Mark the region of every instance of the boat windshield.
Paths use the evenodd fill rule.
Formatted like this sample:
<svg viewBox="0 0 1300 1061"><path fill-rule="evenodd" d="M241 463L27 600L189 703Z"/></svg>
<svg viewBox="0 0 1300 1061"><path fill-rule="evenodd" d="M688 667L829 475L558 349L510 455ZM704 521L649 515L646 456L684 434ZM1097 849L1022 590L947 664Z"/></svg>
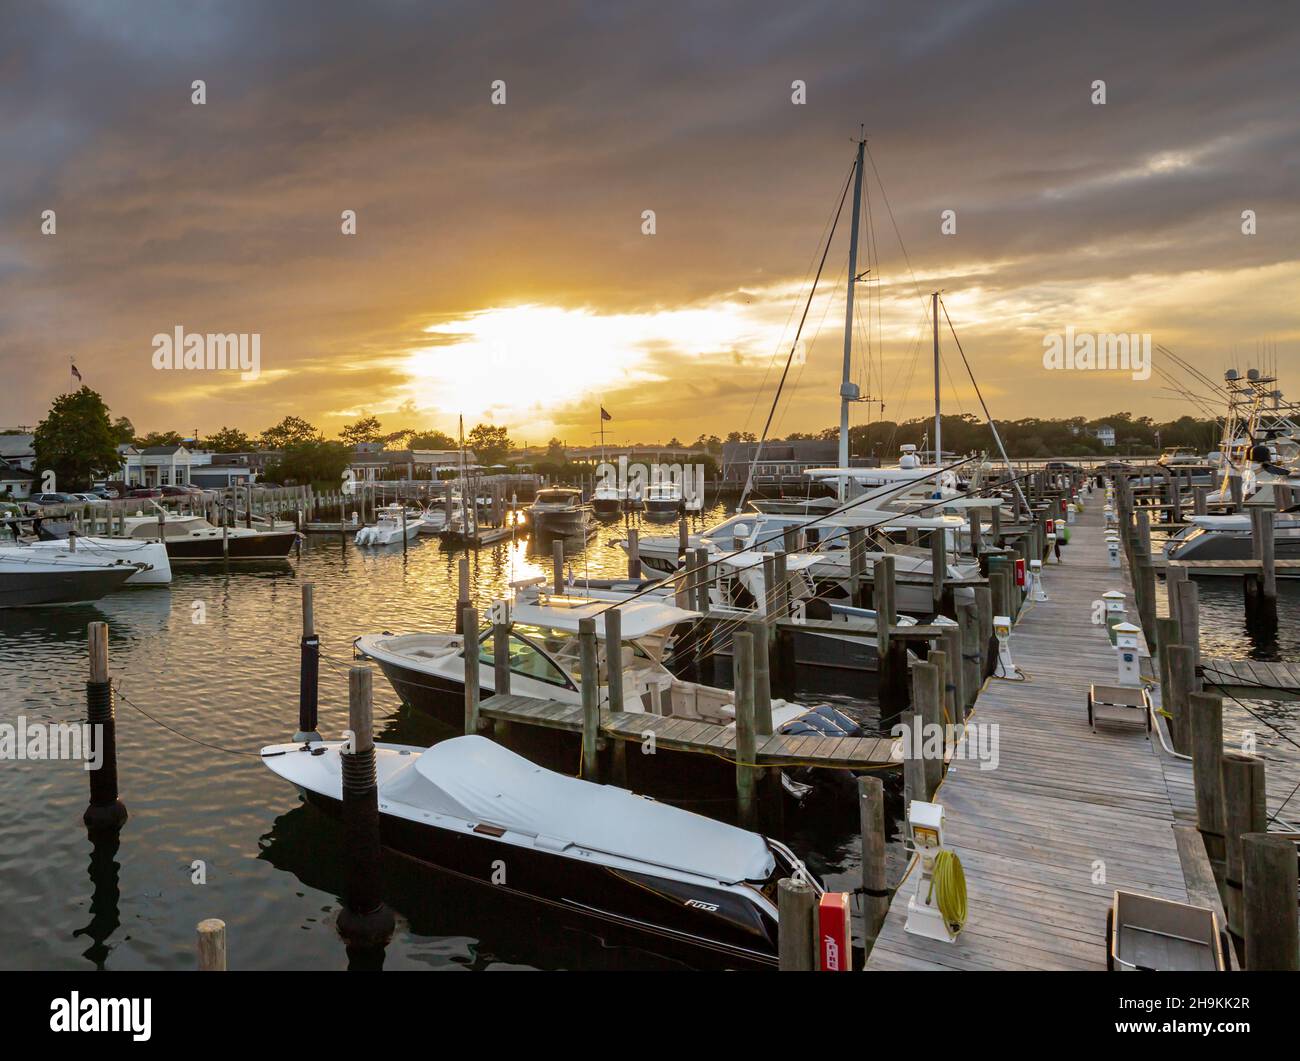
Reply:
<svg viewBox="0 0 1300 1061"><path fill-rule="evenodd" d="M558 659L572 677L571 683L565 674L547 654L556 655L555 646L559 644L559 639L545 636L561 633L556 631L543 632L540 628L519 626L514 629L523 632L527 639L512 631L508 644L508 652L511 672L516 674L563 687L569 687L580 680L580 669L575 651L574 665L570 667L567 659ZM480 664L489 668L495 667L493 628L487 625L479 635ZM570 635L563 635L573 641L576 650L576 639Z"/></svg>

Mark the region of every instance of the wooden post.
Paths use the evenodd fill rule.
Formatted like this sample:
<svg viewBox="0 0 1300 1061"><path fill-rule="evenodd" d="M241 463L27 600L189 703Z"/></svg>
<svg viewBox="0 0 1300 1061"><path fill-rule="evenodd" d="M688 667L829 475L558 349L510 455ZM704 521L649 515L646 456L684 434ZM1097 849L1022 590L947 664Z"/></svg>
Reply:
<svg viewBox="0 0 1300 1061"><path fill-rule="evenodd" d="M973 587L978 624L979 679L976 683L971 698L972 706L978 696L983 679L991 673L997 652L996 648L993 644L993 617L994 613L992 589L990 585L982 585Z"/></svg>
<svg viewBox="0 0 1300 1061"><path fill-rule="evenodd" d="M464 731L466 735L478 734L480 726L480 653L478 643L478 622L477 609L471 604L465 604L461 610L464 626L463 636L464 654Z"/></svg>
<svg viewBox="0 0 1300 1061"><path fill-rule="evenodd" d="M508 695L511 690L511 676L509 652L509 644L511 625L507 620L493 623L494 695Z"/></svg>
<svg viewBox="0 0 1300 1061"><path fill-rule="evenodd" d="M773 610L776 618L780 619L789 618L791 604L788 579L787 556L785 551L778 551L773 558L774 583L772 587L773 599Z"/></svg>
<svg viewBox="0 0 1300 1061"><path fill-rule="evenodd" d="M1262 611L1261 616L1265 621L1275 625L1277 620L1277 599L1274 526L1275 510L1253 506L1250 511L1253 557L1261 563L1259 583L1262 594Z"/></svg>
<svg viewBox="0 0 1300 1061"><path fill-rule="evenodd" d="M1174 595L1181 642L1193 650L1197 668L1201 663L1201 657L1199 631L1199 586L1187 576L1184 570L1184 578L1175 582Z"/></svg>
<svg viewBox="0 0 1300 1061"><path fill-rule="evenodd" d="M1234 512L1240 511L1243 501L1243 489L1242 478L1239 472L1231 471L1227 476L1232 506Z"/></svg>
<svg viewBox="0 0 1300 1061"><path fill-rule="evenodd" d="M889 678L887 670L890 653L891 628L896 623L894 574L895 568L895 557L887 554L875 560L873 567L873 602L876 613L876 638L879 684L882 692L887 688Z"/></svg>
<svg viewBox="0 0 1300 1061"><path fill-rule="evenodd" d="M1162 705L1170 714L1169 728L1175 751L1181 754L1188 754L1191 747L1190 706L1190 697L1200 691L1195 666L1195 652L1187 645L1170 645L1168 654L1169 665L1170 700Z"/></svg>
<svg viewBox="0 0 1300 1061"><path fill-rule="evenodd" d="M959 627L945 627L939 643L946 656L946 669L942 678L939 723L944 726L954 725L964 720L964 687L962 667L962 633Z"/></svg>
<svg viewBox="0 0 1300 1061"><path fill-rule="evenodd" d="M997 504L991 510L991 531L993 539L993 544L998 547L1001 547L1002 524L1001 504Z"/></svg>
<svg viewBox="0 0 1300 1061"><path fill-rule="evenodd" d="M1208 495L1209 491L1207 487L1203 485L1197 485L1192 487L1193 501L1193 511L1195 515L1206 515L1208 512Z"/></svg>
<svg viewBox="0 0 1300 1061"><path fill-rule="evenodd" d="M598 783L600 779L599 757L598 759L600 718L598 672L598 656L595 620L591 618L579 619L579 630L581 673L581 700L583 712L582 751L582 776L587 780Z"/></svg>
<svg viewBox="0 0 1300 1061"><path fill-rule="evenodd" d="M763 619L751 619L746 624L746 629L752 635L753 653L753 688L755 732L763 736L770 736L773 732L773 726L771 704L771 689L769 632L770 628Z"/></svg>
<svg viewBox="0 0 1300 1061"><path fill-rule="evenodd" d="M622 712L624 708L623 672L621 653L622 640L621 629L621 613L617 607L609 607L603 612L605 624L605 648L609 712Z"/></svg>
<svg viewBox="0 0 1300 1061"><path fill-rule="evenodd" d="M863 607L866 560L865 554L866 544L865 530L860 527L853 527L848 530L850 571L850 604L855 607Z"/></svg>
<svg viewBox="0 0 1300 1061"><path fill-rule="evenodd" d="M935 612L940 612L943 599L946 570L946 545L943 530L932 530L930 537L930 542L932 573L932 594Z"/></svg>
<svg viewBox="0 0 1300 1061"><path fill-rule="evenodd" d="M689 547L689 530L687 517L683 515L679 517L678 526L678 554L681 559L682 566L686 566Z"/></svg>
<svg viewBox="0 0 1300 1061"><path fill-rule="evenodd" d="M961 665L958 670L961 677L960 692L960 710L954 722L963 722L965 713L974 703L982 681L981 667L982 645L980 638L980 622L977 605L973 603L960 604L957 609L960 635Z"/></svg>
<svg viewBox="0 0 1300 1061"><path fill-rule="evenodd" d="M211 918L200 921L197 926L197 943L199 971L227 971L227 946L226 923L219 919Z"/></svg>
<svg viewBox="0 0 1300 1061"><path fill-rule="evenodd" d="M302 585L302 635L300 643L300 675L298 731L294 734L293 741L299 743L310 741L320 742L318 730L318 699L320 642L314 628L314 583L307 582Z"/></svg>
<svg viewBox="0 0 1300 1061"><path fill-rule="evenodd" d="M1258 832L1244 835L1241 839L1242 846L1245 959L1246 970L1300 971L1300 937L1296 913L1298 897L1295 842L1290 839Z"/></svg>
<svg viewBox="0 0 1300 1061"><path fill-rule="evenodd" d="M564 572L564 557L565 551L563 538L556 538L552 544L553 580L553 593L557 595L563 594L565 585Z"/></svg>
<svg viewBox="0 0 1300 1061"><path fill-rule="evenodd" d="M1217 694L1193 693L1188 697L1191 746L1197 825L1203 837L1207 854L1218 881L1224 881L1225 855L1225 831L1221 763L1223 751L1222 732L1222 700Z"/></svg>
<svg viewBox="0 0 1300 1061"><path fill-rule="evenodd" d="M982 529L980 512L978 508L971 508L968 513L970 547L971 555L977 559L982 551Z"/></svg>
<svg viewBox="0 0 1300 1061"><path fill-rule="evenodd" d="M105 622L91 622L87 628L89 659L89 679L86 684L87 708L87 723L95 745L101 752L101 764L98 769L89 769L89 801L83 816L83 822L91 833L118 831L127 818L127 810L119 797L116 753L115 720L112 683L109 673L108 626Z"/></svg>
<svg viewBox="0 0 1300 1061"><path fill-rule="evenodd" d="M904 765L905 809L913 798L929 802L942 777L943 760L941 743L938 757L927 755L927 733L933 733L929 726L942 726L942 675L936 663L915 662L911 665L913 713L912 711L911 755ZM907 769L913 762L912 771ZM912 780L909 786L909 772Z"/></svg>
<svg viewBox="0 0 1300 1061"><path fill-rule="evenodd" d="M368 666L352 666L349 671L349 727L352 733L350 751L340 751L342 782L342 810L347 842L347 877L345 903L337 921L338 929L350 946L366 949L381 947L391 938L395 923L394 915L382 900L381 847L373 725L372 672Z"/></svg>
<svg viewBox="0 0 1300 1061"><path fill-rule="evenodd" d="M642 575L641 562L639 552L639 530L634 527L629 527L627 533L627 553L628 577L632 579L640 579Z"/></svg>
<svg viewBox="0 0 1300 1061"><path fill-rule="evenodd" d="M408 551L407 532L407 518L406 505L401 502L401 530L403 550L404 557Z"/></svg>
<svg viewBox="0 0 1300 1061"><path fill-rule="evenodd" d="M792 878L784 878L778 882L778 955L780 971L814 971L817 966L815 894L808 881Z"/></svg>
<svg viewBox="0 0 1300 1061"><path fill-rule="evenodd" d="M464 611L470 602L470 570L469 559L467 555L463 555L458 558L458 591L455 629L457 633L470 633L464 622Z"/></svg>
<svg viewBox="0 0 1300 1061"><path fill-rule="evenodd" d="M707 615L710 607L710 575L709 552L707 548L695 549L693 566L696 568L695 585L696 594L695 609L701 613Z"/></svg>
<svg viewBox="0 0 1300 1061"><path fill-rule="evenodd" d="M754 684L754 651L753 634L746 632L738 632L733 635L733 656L735 667L734 687L737 809L739 825L747 829L755 829L757 821L757 781L758 769L756 763L757 747L755 721Z"/></svg>
<svg viewBox="0 0 1300 1061"><path fill-rule="evenodd" d="M1153 562L1149 553L1139 554L1137 566L1134 572L1135 592L1140 584L1141 589L1137 601L1143 633L1148 646L1148 650L1153 652L1157 650L1157 638L1155 626L1156 612L1155 591L1155 572Z"/></svg>
<svg viewBox="0 0 1300 1061"><path fill-rule="evenodd" d="M883 782L879 776L869 775L858 778L862 866L862 913L865 950L869 953L888 912L890 894L887 880Z"/></svg>
<svg viewBox="0 0 1300 1061"><path fill-rule="evenodd" d="M1240 954L1243 950L1244 933L1242 847L1241 839L1244 834L1267 832L1267 822L1264 760L1229 750L1221 756L1221 771L1224 801L1225 847L1224 907L1227 915L1228 927Z"/></svg>

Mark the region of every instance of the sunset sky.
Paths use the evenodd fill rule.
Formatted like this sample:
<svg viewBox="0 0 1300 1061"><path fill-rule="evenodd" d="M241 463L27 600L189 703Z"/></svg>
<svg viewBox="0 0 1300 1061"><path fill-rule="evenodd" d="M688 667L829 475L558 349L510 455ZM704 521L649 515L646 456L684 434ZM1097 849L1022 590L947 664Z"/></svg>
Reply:
<svg viewBox="0 0 1300 1061"><path fill-rule="evenodd" d="M848 175L860 123L867 135L873 277L857 288L862 310L855 374L894 420L928 413L930 398L928 292L939 287L995 417L1196 413L1159 378L1044 370L1043 336L1063 330L1146 333L1216 377L1268 344L1293 397L1300 392L1300 14L1293 3L617 3L6 3L0 11L0 366L0 428L35 423L71 381L69 363L139 430L260 430L293 413L332 433L366 413L395 428L454 430L457 416L505 425L516 442L591 444L603 402L615 442L761 430L827 226ZM818 429L837 422L848 218L846 208L773 433ZM153 335L186 331L261 334L261 376L153 369ZM946 331L944 401L951 412L979 410ZM342 211L356 210L357 235L342 234ZM942 211L956 211L956 234L940 233ZM41 234L44 210L56 211L56 234ZM194 80L206 82L206 104L191 103ZM1257 234L1242 234L1244 210L1255 211ZM806 104L792 103L793 81L806 82ZM655 211L656 233L642 234L644 210ZM495 80L505 81L505 105L491 102ZM1105 81L1106 104L1092 103L1096 80ZM882 414L864 403L854 422Z"/></svg>

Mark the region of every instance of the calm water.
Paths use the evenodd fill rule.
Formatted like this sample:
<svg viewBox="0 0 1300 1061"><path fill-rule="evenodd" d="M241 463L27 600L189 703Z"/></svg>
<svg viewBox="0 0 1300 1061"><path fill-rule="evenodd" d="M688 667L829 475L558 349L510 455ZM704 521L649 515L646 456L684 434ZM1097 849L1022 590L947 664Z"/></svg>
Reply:
<svg viewBox="0 0 1300 1061"><path fill-rule="evenodd" d="M194 925L207 916L227 921L233 968L345 968L349 960L333 926L343 885L340 828L303 804L297 793L260 765L258 748L287 739L295 728L301 580L316 584L316 622L324 652L339 663L321 668L321 731L336 737L346 723L346 666L352 638L367 631L447 628L453 620L457 555L431 540L369 552L330 537L312 536L298 559L270 568L178 569L172 587L121 592L93 606L0 613L0 721L72 721L83 716L87 622L109 622L111 666L118 689L120 791L131 814L116 848L92 849L79 820L87 799L87 774L74 762L0 761L0 906L0 966L12 968L192 969ZM386 891L400 923L385 958L385 968L467 967L614 968L667 967L668 959L602 939L582 923L565 923L551 911L391 859L385 865ZM850 800L813 802L786 815L784 836L833 887L857 884L857 810ZM1294 659L1300 651L1300 593L1285 589L1281 643L1270 649L1253 646L1242 629L1240 597L1227 586L1202 592L1204 635L1213 654L1278 653ZM475 597L481 608L513 579L549 572L549 556L533 559L521 540L470 554ZM452 734L402 708L382 675L375 673L376 716L383 740L425 745ZM627 564L609 524L571 559L576 573L623 574ZM724 789L678 802L725 818L731 809ZM896 780L887 783L890 829L895 828L900 798ZM1272 716L1295 731L1294 706L1272 706ZM875 706L847 700L844 705L870 721ZM901 845L892 842L891 873L901 872ZM206 884L192 882L194 862L206 864Z"/></svg>
<svg viewBox="0 0 1300 1061"><path fill-rule="evenodd" d="M435 539L369 551L327 536L311 536L297 560L262 568L177 568L172 587L120 592L94 605L0 613L0 721L74 721L84 714L85 624L99 620L109 623L111 668L117 689L120 789L130 814L116 850L93 850L79 821L87 800L87 773L75 762L1 761L0 888L0 966L18 968L192 968L196 921L215 916L228 922L232 968L344 968L349 960L333 926L344 884L339 827L302 803L298 793L260 765L259 747L286 740L296 727L300 581L314 581L316 623L324 652L338 663L321 667L321 734L335 738L346 725L349 642L359 634L381 630L447 629L453 621L458 552L444 552ZM393 860L385 863L387 894L400 922L385 959L385 968L460 967L616 968L661 966L668 960L606 942L582 924L563 924L551 911ZM829 880L851 886L856 863L856 809L852 799L787 815L785 835ZM534 560L522 539L470 554L474 596L481 608L514 579L550 572L549 553ZM401 707L383 675L375 671L376 719L383 740L426 745L454 733ZM614 523L570 555L575 574L623 575L626 556L612 544L623 528ZM725 818L732 800L716 787L683 804ZM675 525L644 524L643 534L675 532ZM206 884L191 882L196 860L206 865Z"/></svg>

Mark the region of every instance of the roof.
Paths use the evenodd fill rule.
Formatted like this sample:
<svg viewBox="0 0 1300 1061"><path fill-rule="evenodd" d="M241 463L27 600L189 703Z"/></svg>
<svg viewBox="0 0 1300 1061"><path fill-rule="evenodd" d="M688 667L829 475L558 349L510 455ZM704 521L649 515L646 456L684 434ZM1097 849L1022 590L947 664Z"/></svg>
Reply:
<svg viewBox="0 0 1300 1061"><path fill-rule="evenodd" d="M0 435L0 458L9 458L30 456L34 454L34 434L16 434L14 435Z"/></svg>
<svg viewBox="0 0 1300 1061"><path fill-rule="evenodd" d="M185 450L184 445L164 445L147 447L137 451L140 455L151 456L171 455L179 452Z"/></svg>
<svg viewBox="0 0 1300 1061"><path fill-rule="evenodd" d="M775 863L762 836L611 786L600 785L548 771L487 738L471 735L446 740L421 753L415 761L380 787L380 798L467 821L490 823L542 841L538 846L557 852L573 846L705 876L727 883L766 879Z"/></svg>
<svg viewBox="0 0 1300 1061"><path fill-rule="evenodd" d="M578 632L580 619L595 619L597 638L604 638L603 612L616 606L621 614L621 633L624 640L634 640L699 617L699 613L678 608L670 603L644 598L622 603L571 595L558 596L544 595L537 601L515 601L511 608L511 618L514 623Z"/></svg>

